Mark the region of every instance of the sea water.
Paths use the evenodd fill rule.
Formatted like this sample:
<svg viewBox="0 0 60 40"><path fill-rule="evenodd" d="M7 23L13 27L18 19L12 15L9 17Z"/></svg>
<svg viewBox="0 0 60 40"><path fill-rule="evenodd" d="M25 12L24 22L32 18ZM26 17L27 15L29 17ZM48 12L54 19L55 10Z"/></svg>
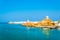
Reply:
<svg viewBox="0 0 60 40"><path fill-rule="evenodd" d="M49 30L45 30L42 28L34 28L30 27L28 30L28 27L24 26L23 26L20 24L13 24L3 23L1 24L0 22L0 40L60 40L60 30L51 29Z"/></svg>

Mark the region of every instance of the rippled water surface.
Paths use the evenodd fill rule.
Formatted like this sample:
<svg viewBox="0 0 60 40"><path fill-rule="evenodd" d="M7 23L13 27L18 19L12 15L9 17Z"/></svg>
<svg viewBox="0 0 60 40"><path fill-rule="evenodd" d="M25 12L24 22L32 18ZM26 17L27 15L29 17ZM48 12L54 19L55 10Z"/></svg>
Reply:
<svg viewBox="0 0 60 40"><path fill-rule="evenodd" d="M7 24L3 23L5 24L0 24L0 40L60 40L60 30L50 29L38 28L32 28L28 29L28 28L19 24Z"/></svg>

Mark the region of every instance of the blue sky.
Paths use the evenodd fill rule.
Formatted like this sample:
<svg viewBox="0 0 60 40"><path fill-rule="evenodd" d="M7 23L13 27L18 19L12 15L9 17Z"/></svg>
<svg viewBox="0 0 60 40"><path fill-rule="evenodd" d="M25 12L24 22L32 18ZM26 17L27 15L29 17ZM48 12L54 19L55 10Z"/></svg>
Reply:
<svg viewBox="0 0 60 40"><path fill-rule="evenodd" d="M0 22L14 21L23 21L28 19L32 21L34 20L35 21L41 20L45 18L45 16L47 16L48 15L51 19L56 20L60 20L59 16L60 18L60 0L0 0Z"/></svg>

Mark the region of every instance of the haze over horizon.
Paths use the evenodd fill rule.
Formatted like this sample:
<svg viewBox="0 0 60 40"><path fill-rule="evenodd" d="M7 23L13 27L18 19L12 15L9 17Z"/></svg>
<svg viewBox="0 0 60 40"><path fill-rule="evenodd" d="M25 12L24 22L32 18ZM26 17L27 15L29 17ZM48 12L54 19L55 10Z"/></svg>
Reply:
<svg viewBox="0 0 60 40"><path fill-rule="evenodd" d="M4 22L13 21L26 21L28 19L32 21L37 21L41 20L45 18L45 16L49 16L52 20L60 20L60 0L0 0L0 22Z"/></svg>

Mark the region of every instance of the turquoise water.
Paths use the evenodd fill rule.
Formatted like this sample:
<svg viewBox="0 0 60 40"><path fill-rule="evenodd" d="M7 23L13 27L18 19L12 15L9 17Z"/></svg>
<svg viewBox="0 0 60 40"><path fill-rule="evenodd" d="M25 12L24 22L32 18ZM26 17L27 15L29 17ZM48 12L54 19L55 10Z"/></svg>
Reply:
<svg viewBox="0 0 60 40"><path fill-rule="evenodd" d="M0 24L0 40L60 40L60 30L58 30L52 29L47 31L49 32L45 33L47 32L43 29L39 28L34 28L26 29L28 28L19 24L7 24L3 23L5 24ZM48 36L47 34L48 33Z"/></svg>

